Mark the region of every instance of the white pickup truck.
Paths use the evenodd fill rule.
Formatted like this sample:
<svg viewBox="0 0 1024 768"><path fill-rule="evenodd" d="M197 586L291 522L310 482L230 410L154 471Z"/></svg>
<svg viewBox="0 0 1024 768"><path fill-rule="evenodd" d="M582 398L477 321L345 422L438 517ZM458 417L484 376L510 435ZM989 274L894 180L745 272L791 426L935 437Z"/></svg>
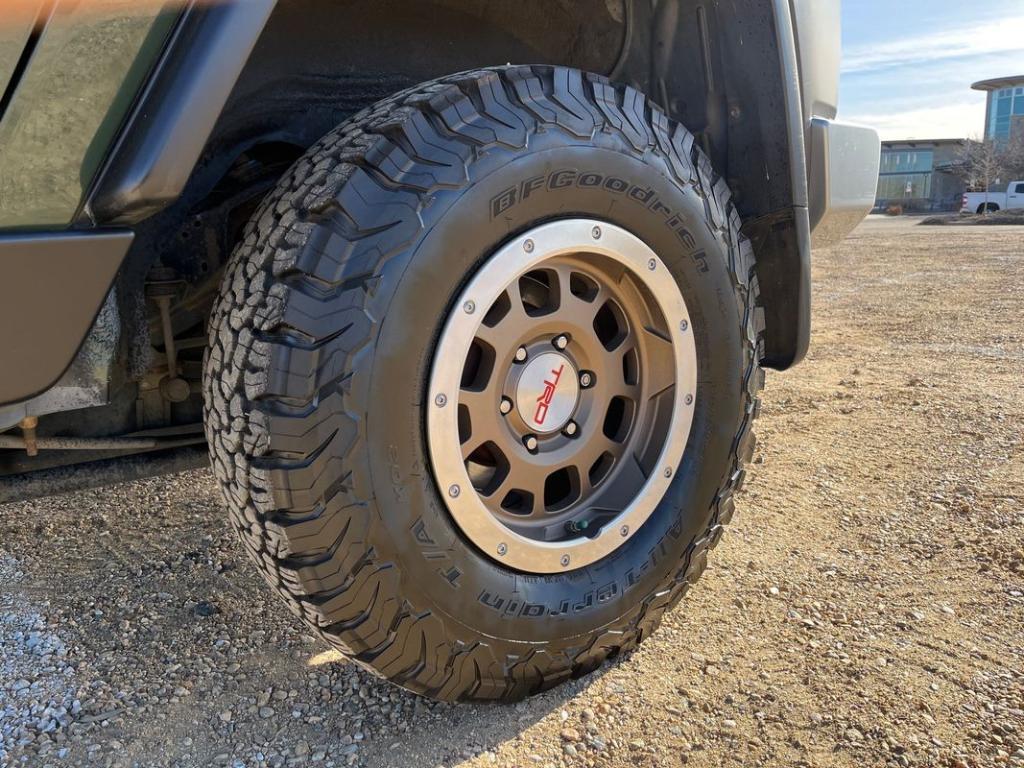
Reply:
<svg viewBox="0 0 1024 768"><path fill-rule="evenodd" d="M1024 181L1013 181L1008 186L1006 192L968 192L963 194L961 212L982 214L986 212L994 212L1002 210L1024 208Z"/></svg>

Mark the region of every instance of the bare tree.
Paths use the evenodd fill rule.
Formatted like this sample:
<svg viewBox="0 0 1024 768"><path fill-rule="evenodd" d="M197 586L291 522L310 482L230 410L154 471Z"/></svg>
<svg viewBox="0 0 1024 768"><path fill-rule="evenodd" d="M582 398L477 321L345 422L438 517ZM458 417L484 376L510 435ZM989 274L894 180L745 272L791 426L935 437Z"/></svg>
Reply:
<svg viewBox="0 0 1024 768"><path fill-rule="evenodd" d="M1010 138L999 146L1000 163L1002 170L1008 178L1008 181L1024 179L1024 123L1011 133Z"/></svg>
<svg viewBox="0 0 1024 768"><path fill-rule="evenodd" d="M1004 173L1004 151L991 139L979 141L969 139L965 144L957 159L958 172L969 190L984 191L985 195L984 213L988 214L990 188Z"/></svg>

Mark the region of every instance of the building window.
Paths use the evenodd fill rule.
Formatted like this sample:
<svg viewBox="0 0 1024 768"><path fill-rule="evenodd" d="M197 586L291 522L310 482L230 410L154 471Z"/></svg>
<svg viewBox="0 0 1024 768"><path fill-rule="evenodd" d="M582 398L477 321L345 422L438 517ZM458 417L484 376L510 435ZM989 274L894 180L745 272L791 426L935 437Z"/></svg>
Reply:
<svg viewBox="0 0 1024 768"><path fill-rule="evenodd" d="M930 198L932 173L897 173L897 174L880 175L876 198L880 201L895 201L913 199L925 199Z"/></svg>
<svg viewBox="0 0 1024 768"><path fill-rule="evenodd" d="M882 151L880 173L884 174L891 173L910 173L931 172L933 165L933 150L893 150L887 149Z"/></svg>

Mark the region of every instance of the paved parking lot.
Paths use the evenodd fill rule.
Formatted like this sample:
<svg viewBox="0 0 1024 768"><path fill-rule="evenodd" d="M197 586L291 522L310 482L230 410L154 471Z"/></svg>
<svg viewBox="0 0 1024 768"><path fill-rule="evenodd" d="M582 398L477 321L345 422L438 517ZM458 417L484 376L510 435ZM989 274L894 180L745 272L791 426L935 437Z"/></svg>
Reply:
<svg viewBox="0 0 1024 768"><path fill-rule="evenodd" d="M415 698L350 665L307 634L254 574L231 535L210 474L199 472L0 508L0 765L243 766L738 766L1024 766L1024 227L918 227L905 220L871 218L843 246L816 255L814 345L806 363L790 373L769 375L758 454L734 524L700 583L640 650L594 676L512 707L446 706Z"/></svg>

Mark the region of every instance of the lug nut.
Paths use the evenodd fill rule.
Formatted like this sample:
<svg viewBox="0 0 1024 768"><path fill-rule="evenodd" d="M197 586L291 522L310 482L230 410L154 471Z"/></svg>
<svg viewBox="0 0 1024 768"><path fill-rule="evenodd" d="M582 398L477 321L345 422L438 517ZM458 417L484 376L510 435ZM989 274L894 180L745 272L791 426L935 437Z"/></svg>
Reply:
<svg viewBox="0 0 1024 768"><path fill-rule="evenodd" d="M508 397L502 397L499 407L501 414L506 415L511 412L513 406L513 402Z"/></svg>
<svg viewBox="0 0 1024 768"><path fill-rule="evenodd" d="M560 563L561 563L562 567L567 567L570 562L570 557L567 553L561 557Z"/></svg>
<svg viewBox="0 0 1024 768"><path fill-rule="evenodd" d="M515 360L521 363L525 361L528 356L528 352L524 346L520 346L515 353Z"/></svg>
<svg viewBox="0 0 1024 768"><path fill-rule="evenodd" d="M532 435L529 435L524 438L523 442L528 451L532 453L537 451L538 447L538 441L536 437Z"/></svg>
<svg viewBox="0 0 1024 768"><path fill-rule="evenodd" d="M560 334L553 339L553 344L558 350L563 350L567 347L568 343L568 337L564 334Z"/></svg>
<svg viewBox="0 0 1024 768"><path fill-rule="evenodd" d="M588 388L592 386L594 381L593 374L587 371L582 371L579 378L580 386L583 388Z"/></svg>
<svg viewBox="0 0 1024 768"><path fill-rule="evenodd" d="M447 398L445 394L441 393L435 397L435 404L439 407L444 407L447 402Z"/></svg>
<svg viewBox="0 0 1024 768"><path fill-rule="evenodd" d="M453 498L457 498L460 494L461 490L458 485L451 485L448 490L449 496Z"/></svg>
<svg viewBox="0 0 1024 768"><path fill-rule="evenodd" d="M577 434L578 430L578 426L574 421L569 421L565 426L563 431L565 435L569 437L573 437Z"/></svg>
<svg viewBox="0 0 1024 768"><path fill-rule="evenodd" d="M499 543L497 550L497 554L500 556L504 556L507 552L508 549L506 543Z"/></svg>

